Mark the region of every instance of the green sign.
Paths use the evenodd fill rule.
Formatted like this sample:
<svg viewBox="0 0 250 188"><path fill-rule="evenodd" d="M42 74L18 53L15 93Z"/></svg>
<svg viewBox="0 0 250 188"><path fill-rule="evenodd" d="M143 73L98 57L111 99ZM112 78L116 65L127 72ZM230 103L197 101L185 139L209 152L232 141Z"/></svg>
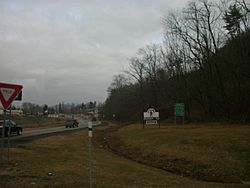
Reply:
<svg viewBox="0 0 250 188"><path fill-rule="evenodd" d="M175 106L175 116L184 116L185 114L185 107L184 103L176 103Z"/></svg>

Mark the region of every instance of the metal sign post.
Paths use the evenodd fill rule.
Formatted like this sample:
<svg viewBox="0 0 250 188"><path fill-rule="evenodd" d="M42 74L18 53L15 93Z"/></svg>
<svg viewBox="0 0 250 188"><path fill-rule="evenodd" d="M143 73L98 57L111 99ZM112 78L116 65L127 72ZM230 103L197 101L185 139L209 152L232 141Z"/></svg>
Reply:
<svg viewBox="0 0 250 188"><path fill-rule="evenodd" d="M1 143L1 165L4 165L4 141L5 143L4 139L5 133L5 129L6 115L6 110L4 110L4 120L2 129L2 133L1 138L2 136Z"/></svg>
<svg viewBox="0 0 250 188"><path fill-rule="evenodd" d="M1 163L4 164L4 148L5 140L4 142L5 131L6 125L5 127L6 121L6 110L10 107L11 103L15 100L21 100L22 96L22 90L23 86L21 85L12 84L4 83L0 83L0 102L1 102L4 109L4 121L2 131L1 150ZM9 125L7 134L8 136L8 164L9 162L10 144L10 138L9 138L11 131L11 125Z"/></svg>
<svg viewBox="0 0 250 188"><path fill-rule="evenodd" d="M88 144L89 154L88 166L89 180L89 188L92 188L92 121L89 121L88 126L88 138L89 146Z"/></svg>
<svg viewBox="0 0 250 188"><path fill-rule="evenodd" d="M5 156L4 155L5 151L4 150L5 146L6 142L5 144L5 138L4 140L6 133L5 135L6 131L6 110L4 110L4 118L2 130L2 134L1 147L1 163L3 166L5 162L5 158L4 160ZM9 162L9 144L8 146L8 164ZM9 130L8 131L9 133Z"/></svg>
<svg viewBox="0 0 250 188"><path fill-rule="evenodd" d="M7 160L9 165L10 161L10 140L11 128L11 124L9 124L8 127L8 134L7 132L8 136L7 134L8 138L8 147L7 145L8 149L8 156L7 154L8 160Z"/></svg>

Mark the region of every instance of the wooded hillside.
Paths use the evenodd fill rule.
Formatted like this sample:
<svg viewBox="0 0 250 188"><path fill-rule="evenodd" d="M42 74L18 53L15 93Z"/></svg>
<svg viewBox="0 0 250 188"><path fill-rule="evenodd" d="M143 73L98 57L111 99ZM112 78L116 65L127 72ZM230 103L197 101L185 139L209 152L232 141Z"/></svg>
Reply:
<svg viewBox="0 0 250 188"><path fill-rule="evenodd" d="M130 59L128 70L121 74L114 76L114 79L108 90L109 95L103 107L102 112L106 118L113 118L114 113L116 119L125 121L142 119L142 112L151 107L159 111L161 115L161 119L173 118L174 114L174 103L185 103L186 116L188 120L209 120L216 121L220 120L227 121L250 122L250 116L250 17L250 5L243 0L232 1L227 3L223 3L219 5L213 1L199 0L190 2L182 11L171 12L163 18L164 36L164 40L162 44L151 44L143 48L139 49L135 56Z"/></svg>

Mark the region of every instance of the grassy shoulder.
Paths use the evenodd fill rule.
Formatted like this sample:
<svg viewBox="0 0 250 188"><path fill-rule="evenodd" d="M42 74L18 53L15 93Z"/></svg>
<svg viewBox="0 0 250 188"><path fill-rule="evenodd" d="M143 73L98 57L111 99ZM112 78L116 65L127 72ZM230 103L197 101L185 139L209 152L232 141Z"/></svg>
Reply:
<svg viewBox="0 0 250 188"><path fill-rule="evenodd" d="M21 188L38 187L56 187L60 188L67 187L88 187L87 165L88 163L88 144L87 131L80 131L65 135L55 136L44 138L30 142L25 143L21 143L15 148L11 148L11 164L5 167L1 167L0 174L0 187L8 188L17 187ZM204 182L193 180L172 174L162 170L138 163L112 153L106 149L99 141L104 129L100 128L94 131L93 146L93 187L121 188L156 187L247 187L246 185L236 184L221 184ZM52 176L47 174L52 172ZM120 130L124 132L129 130ZM128 129L133 128L128 126Z"/></svg>
<svg viewBox="0 0 250 188"><path fill-rule="evenodd" d="M120 129L107 135L108 145L114 150L124 155L137 161L151 165L177 174L207 181L222 182L237 182L250 181L250 126L238 125L217 125L213 124L199 125L179 125L177 126L164 124L160 129L156 126L147 126L143 130L142 125L137 124L133 124Z"/></svg>

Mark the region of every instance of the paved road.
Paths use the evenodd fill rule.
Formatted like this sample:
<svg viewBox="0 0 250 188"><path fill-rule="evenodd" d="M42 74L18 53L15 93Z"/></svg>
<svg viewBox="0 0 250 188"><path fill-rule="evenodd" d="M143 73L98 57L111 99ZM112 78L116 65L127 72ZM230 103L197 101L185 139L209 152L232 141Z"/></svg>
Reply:
<svg viewBox="0 0 250 188"><path fill-rule="evenodd" d="M40 129L27 131L24 130L22 135L20 136L12 135L9 139L14 141L17 140L24 140L32 138L33 140L36 136L37 137L53 134L59 133L57 134L63 133L69 131L74 131L84 129L86 129L88 126L89 121L88 120L84 120L78 119L79 125L77 128L65 128L65 126L63 126L51 128ZM101 124L101 122L93 122L93 127ZM4 140L7 140L9 138L4 138ZM1 141L3 139L1 138L0 138Z"/></svg>

